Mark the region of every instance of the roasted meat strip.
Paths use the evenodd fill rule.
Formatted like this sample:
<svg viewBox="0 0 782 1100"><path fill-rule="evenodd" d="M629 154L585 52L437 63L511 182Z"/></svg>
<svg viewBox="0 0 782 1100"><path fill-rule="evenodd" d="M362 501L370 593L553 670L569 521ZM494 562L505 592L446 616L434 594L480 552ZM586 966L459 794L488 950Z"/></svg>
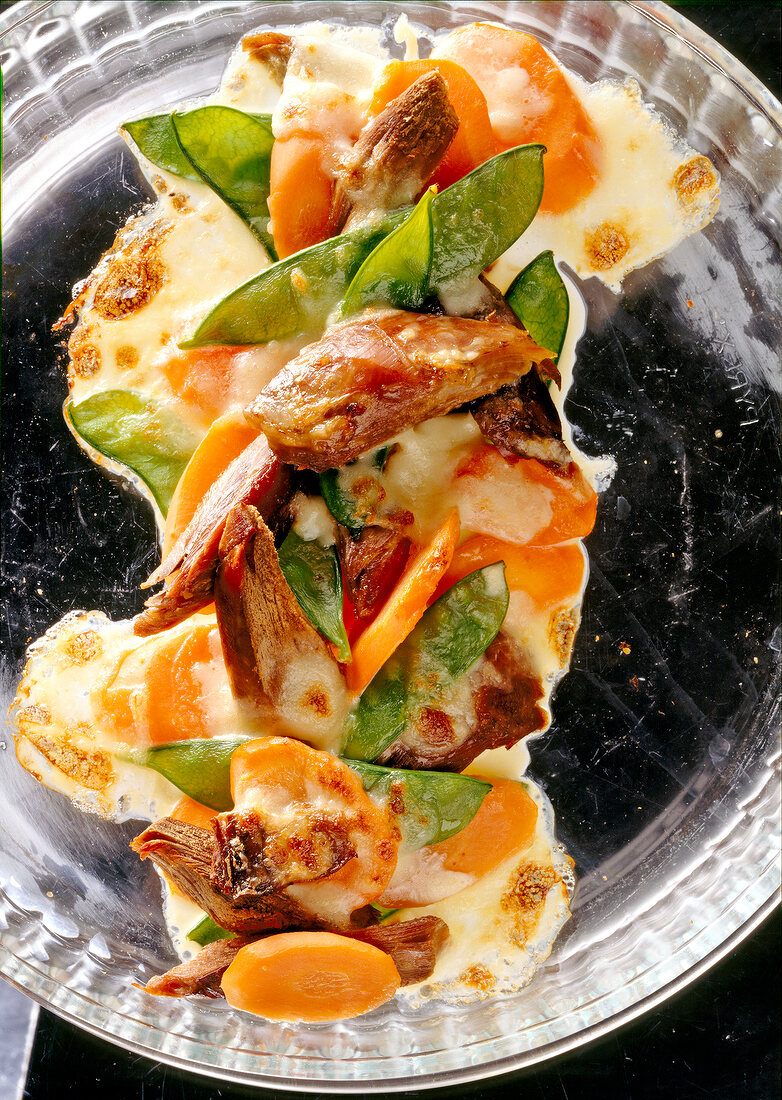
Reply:
<svg viewBox="0 0 782 1100"><path fill-rule="evenodd" d="M378 763L402 768L461 772L484 750L512 746L524 737L545 727L546 716L540 703L545 693L541 681L531 673L523 649L502 631L488 648L480 665L468 675L473 715L465 725L462 698L457 692L452 700L445 694L439 702L422 707L404 733L381 754Z"/></svg>
<svg viewBox="0 0 782 1100"><path fill-rule="evenodd" d="M291 495L291 470L283 465L272 452L263 436L259 436L230 464L201 501L190 523L161 564L145 582L145 587L167 578L166 587L148 600L145 609L134 621L134 633L142 636L154 634L182 621L211 602L218 562L218 549L229 513L238 505L253 505L274 530L282 529L287 517L287 505Z"/></svg>
<svg viewBox="0 0 782 1100"><path fill-rule="evenodd" d="M471 410L484 436L491 441L505 458L516 456L536 459L552 467L565 469L573 459L563 441L560 418L545 382L534 369L517 381L503 387L495 393L481 398L474 402Z"/></svg>
<svg viewBox="0 0 782 1100"><path fill-rule="evenodd" d="M351 937L371 944L390 954L399 972L403 986L427 979L433 972L437 956L449 935L448 925L440 918L430 915L394 924L369 926L364 929L348 933Z"/></svg>
<svg viewBox="0 0 782 1100"><path fill-rule="evenodd" d="M294 41L290 36L273 30L246 35L241 42L242 49L264 65L269 73L276 83L282 86L285 75L294 47Z"/></svg>
<svg viewBox="0 0 782 1100"><path fill-rule="evenodd" d="M174 967L165 973L154 977L146 983L145 990L154 995L177 997L200 994L213 998L224 997L220 984L222 976L235 957L240 948L252 941L252 937L237 936L221 940L206 945L191 959Z"/></svg>
<svg viewBox="0 0 782 1100"><path fill-rule="evenodd" d="M245 935L270 930L277 930L292 926L310 927L319 923L280 888L276 888L269 874L265 893L259 889L245 895L236 903L215 884L213 868L216 846L214 833L210 830L171 818L163 818L149 827L130 843L142 859L150 858L183 893L203 909L223 928ZM257 874L262 874L262 865Z"/></svg>
<svg viewBox="0 0 782 1100"><path fill-rule="evenodd" d="M389 210L412 203L436 169L454 138L459 126L459 120L449 100L446 84L438 72L433 71L421 76L364 127L352 150L345 159L335 192L328 235L333 235L378 209Z"/></svg>
<svg viewBox="0 0 782 1100"><path fill-rule="evenodd" d="M337 525L337 549L348 594L353 602L357 618L361 620L372 618L387 599L405 567L411 546L411 540L402 534L398 529L373 525L365 527L355 539L345 527Z"/></svg>
<svg viewBox="0 0 782 1100"><path fill-rule="evenodd" d="M311 743L327 744L339 734L348 704L344 680L330 646L309 622L282 574L272 534L257 509L242 504L229 515L219 547L220 564L214 589L217 617L225 660L235 694L270 710L284 731L302 735Z"/></svg>
<svg viewBox="0 0 782 1100"><path fill-rule="evenodd" d="M305 348L265 388L245 411L249 420L264 431L274 452L283 460L319 471L343 465L408 428L442 414L516 379L549 355L522 329L500 321L487 321L386 310L370 312L330 329L323 338Z"/></svg>

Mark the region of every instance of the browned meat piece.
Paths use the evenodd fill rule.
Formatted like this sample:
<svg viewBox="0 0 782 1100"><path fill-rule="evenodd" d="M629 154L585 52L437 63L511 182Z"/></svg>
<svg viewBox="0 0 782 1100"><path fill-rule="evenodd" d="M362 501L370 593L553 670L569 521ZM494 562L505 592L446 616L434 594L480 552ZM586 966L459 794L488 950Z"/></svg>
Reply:
<svg viewBox="0 0 782 1100"><path fill-rule="evenodd" d="M167 586L147 601L146 608L134 621L134 633L142 636L154 634L182 621L211 602L218 561L218 548L229 513L239 504L254 505L273 528L281 527L287 517L287 504L291 495L291 472L273 454L263 436L259 436L230 464L201 501L190 523L161 564L145 582L145 587L167 578Z"/></svg>
<svg viewBox="0 0 782 1100"><path fill-rule="evenodd" d="M342 674L329 646L307 619L281 572L272 534L255 508L243 505L230 514L219 549L220 563L214 593L218 621L225 660L235 693L260 705L269 705L284 731L303 735L312 743L338 736L347 707L347 694Z"/></svg>
<svg viewBox="0 0 782 1100"><path fill-rule="evenodd" d="M449 935L448 925L441 919L434 916L426 916L395 924L371 926L365 929L348 933L351 937L376 946L391 956L399 972L403 986L425 980L433 972L437 956Z"/></svg>
<svg viewBox="0 0 782 1100"><path fill-rule="evenodd" d="M517 379L550 354L534 342L524 330L505 323L386 310L369 311L357 319L335 326L321 339L307 347L272 380L246 410L247 418L265 432L271 447L282 460L320 471L343 465L400 432Z"/></svg>
<svg viewBox="0 0 782 1100"><path fill-rule="evenodd" d="M356 616L360 619L372 618L386 600L401 574L407 561L412 542L398 530L374 525L365 527L357 539L353 539L347 529L338 524L337 531L337 548L348 593L355 606Z"/></svg>
<svg viewBox="0 0 782 1100"><path fill-rule="evenodd" d="M483 663L470 675L476 720L465 734L457 734L458 724L448 711L448 699L441 700L440 706L423 707L413 724L380 755L378 763L402 768L462 772L483 750L504 747L509 748L525 736L545 728L546 717L540 703L544 693L542 682L529 671L523 651L508 635L501 632L486 651Z"/></svg>
<svg viewBox="0 0 782 1100"><path fill-rule="evenodd" d="M266 31L245 36L241 41L242 49L250 53L252 57L265 65L272 78L281 86L283 82L294 46L293 39L288 35L273 31Z"/></svg>
<svg viewBox="0 0 782 1100"><path fill-rule="evenodd" d="M241 905L232 903L217 887L213 880L213 859L215 840L213 831L171 818L163 818L148 828L130 843L142 859L150 858L181 891L209 914L220 926L236 933L250 934L292 926L311 927L320 923L283 892L276 890L243 899Z"/></svg>
<svg viewBox="0 0 782 1100"><path fill-rule="evenodd" d="M230 939L224 939L206 945L192 959L178 965L161 975L153 977L144 987L147 992L160 996L181 997L193 994L200 994L214 998L224 997L220 984L222 976L235 957L240 948L252 941L246 937L238 936Z"/></svg>
<svg viewBox="0 0 782 1100"><path fill-rule="evenodd" d="M356 849L348 839L346 827L322 814L311 813L273 834L267 834L257 814L251 810L222 813L214 819L215 846L213 851L212 882L238 907L295 883L312 882L332 874L356 856Z"/></svg>
<svg viewBox="0 0 782 1100"><path fill-rule="evenodd" d="M433 71L420 77L365 126L345 162L335 192L328 235L339 233L349 222L355 223L372 211L389 210L412 203L437 168L458 130L459 120L449 101L447 87L439 73Z"/></svg>
<svg viewBox="0 0 782 1100"><path fill-rule="evenodd" d="M504 457L518 456L537 459L545 464L559 468L566 468L573 459L563 441L560 418L546 385L534 369L514 383L504 386L494 394L481 398L472 404L472 412L484 436L493 443Z"/></svg>

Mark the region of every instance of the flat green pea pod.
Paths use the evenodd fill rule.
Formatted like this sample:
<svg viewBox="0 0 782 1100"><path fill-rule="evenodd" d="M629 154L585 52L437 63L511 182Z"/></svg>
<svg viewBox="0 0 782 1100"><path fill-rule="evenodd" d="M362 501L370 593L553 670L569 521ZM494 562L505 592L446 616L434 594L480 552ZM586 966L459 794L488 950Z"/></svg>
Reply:
<svg viewBox="0 0 782 1100"><path fill-rule="evenodd" d="M245 344L262 343L323 327L330 313L339 304L364 261L376 247L410 216L409 207L381 218L372 225L353 230L284 259L236 289L214 307L189 339L179 345L186 349L215 344ZM433 233L432 258L427 286L433 290L473 278L511 246L529 225L538 208L543 189L542 145L528 145L511 148L488 161L432 199L431 212ZM401 271L401 257L394 257L395 272ZM419 266L421 257L404 261Z"/></svg>
<svg viewBox="0 0 782 1100"><path fill-rule="evenodd" d="M171 112L148 117L124 123L121 128L129 134L142 154L153 164L180 177L200 182L201 177L181 149L174 130Z"/></svg>
<svg viewBox="0 0 782 1100"><path fill-rule="evenodd" d="M269 116L249 114L228 106L206 106L191 111L172 114L172 126L181 151L199 175L245 222L275 260L277 256L268 226L270 218L267 203L270 185L270 161L274 139Z"/></svg>
<svg viewBox="0 0 782 1100"><path fill-rule="evenodd" d="M185 467L198 443L197 437L172 413L144 395L122 390L110 390L95 394L76 405L67 405L67 414L77 433L99 452L134 471L147 485L162 513L166 515L173 493Z"/></svg>
<svg viewBox="0 0 782 1100"><path fill-rule="evenodd" d="M275 339L280 340L300 332L322 331L328 317L341 300L352 279L366 258L387 234L405 219L407 211L401 211L298 252L272 265L231 292L210 311L190 337L178 345L184 349L223 344L238 345L263 344Z"/></svg>
<svg viewBox="0 0 782 1100"><path fill-rule="evenodd" d="M184 740L133 752L130 757L133 763L156 770L186 795L203 804L220 812L233 808L230 786L230 765L233 754L240 745L246 742L249 737L228 737Z"/></svg>
<svg viewBox="0 0 782 1100"><path fill-rule="evenodd" d="M356 760L373 761L403 733L415 710L437 701L479 658L497 635L507 612L509 594L504 574L504 563L500 562L475 571L452 586L426 611L413 631L371 681L347 718L342 752L345 757Z"/></svg>
<svg viewBox="0 0 782 1100"><path fill-rule="evenodd" d="M553 253L547 249L534 259L515 277L506 294L506 300L532 337L539 345L553 351L555 362L562 349L566 335L569 317L569 300L567 290L554 262Z"/></svg>
<svg viewBox="0 0 782 1100"><path fill-rule="evenodd" d="M432 204L437 189L430 188L402 224L381 241L366 259L350 284L342 304L342 315L347 317L370 305L385 303L401 309L416 311L422 307L427 298L433 251Z"/></svg>
<svg viewBox="0 0 782 1100"><path fill-rule="evenodd" d="M345 759L346 763L357 773L366 791L389 800L401 832L403 847L413 850L447 839L464 829L474 817L491 788L491 783L460 774L442 772L388 768L373 764Z"/></svg>
<svg viewBox="0 0 782 1100"><path fill-rule="evenodd" d="M324 547L317 541L305 541L291 529L278 551L280 567L290 588L310 622L337 647L338 659L343 663L351 661L350 648L343 620L343 590L341 572L334 546Z"/></svg>
<svg viewBox="0 0 782 1100"><path fill-rule="evenodd" d="M474 278L509 248L530 225L540 205L544 181L542 160L545 146L534 144L514 147L492 158L438 195L432 206L434 241L430 286L436 289Z"/></svg>
<svg viewBox="0 0 782 1100"><path fill-rule="evenodd" d="M211 943L224 939L230 939L236 934L218 925L211 917L207 915L197 922L187 933L187 939L192 941L203 947Z"/></svg>

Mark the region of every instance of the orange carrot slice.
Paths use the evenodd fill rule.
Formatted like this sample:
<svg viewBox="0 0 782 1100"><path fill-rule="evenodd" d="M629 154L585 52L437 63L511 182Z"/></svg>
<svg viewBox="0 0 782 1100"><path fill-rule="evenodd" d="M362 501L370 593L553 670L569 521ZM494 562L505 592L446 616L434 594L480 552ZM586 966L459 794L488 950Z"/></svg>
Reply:
<svg viewBox="0 0 782 1100"><path fill-rule="evenodd" d="M460 123L456 136L428 185L434 183L442 189L461 178L500 151L492 132L485 96L474 79L461 65L449 60L432 58L418 61L393 61L384 68L374 89L369 111L371 117L376 115L401 94L419 77L433 70L438 71L447 85L449 99Z"/></svg>
<svg viewBox="0 0 782 1100"><path fill-rule="evenodd" d="M203 828L211 828L211 822L217 814L217 811L185 795L176 804L169 813L169 817Z"/></svg>
<svg viewBox="0 0 782 1100"><path fill-rule="evenodd" d="M352 650L353 661L345 670L349 690L361 692L419 621L451 562L459 537L459 511L453 510L428 545L423 548L409 565L379 613L357 640Z"/></svg>
<svg viewBox="0 0 782 1100"><path fill-rule="evenodd" d="M272 222L271 227L277 252L280 259L319 242L325 238L332 205L333 181L323 168L325 146L322 138L301 133L274 142L271 158L269 206Z"/></svg>
<svg viewBox="0 0 782 1100"><path fill-rule="evenodd" d="M442 854L444 869L473 875L476 879L490 872L512 854L529 846L534 836L538 813L537 805L521 783L510 780L491 779L492 789L483 801L476 815L465 828L450 838L430 846L430 850Z"/></svg>
<svg viewBox="0 0 782 1100"><path fill-rule="evenodd" d="M96 687L96 707L106 715L120 738L130 743L146 746L211 736L213 731L205 700L207 679L218 678L227 686L227 678L217 628L200 622L188 630L138 647L122 658L110 682Z"/></svg>
<svg viewBox="0 0 782 1100"><path fill-rule="evenodd" d="M227 1001L234 1007L274 1020L316 1023L351 1018L375 1008L391 999L401 984L399 973L390 956L374 946L329 932L292 932L273 935L242 947L223 975L221 985Z"/></svg>
<svg viewBox="0 0 782 1100"><path fill-rule="evenodd" d="M216 346L187 350L176 350L160 362L160 369L175 396L187 409L192 418L197 418L206 428L232 404L231 395L235 369L239 357L247 353L247 348L236 346Z"/></svg>
<svg viewBox="0 0 782 1100"><path fill-rule="evenodd" d="M552 493L552 519L549 525L532 539L531 545L546 546L571 539L584 537L592 531L596 520L597 506L597 494L578 467L572 463L566 475L556 473L544 464L535 459L523 459L517 465L523 468L523 475L529 480L545 487Z"/></svg>
<svg viewBox="0 0 782 1100"><path fill-rule="evenodd" d="M540 211L558 214L570 209L591 192L599 176L600 143L595 130L562 71L533 36L482 22L455 29L434 51L438 57L450 59L467 69L484 93L488 102L494 135L501 150L529 142L540 142L547 147L544 162L545 182Z"/></svg>
<svg viewBox="0 0 782 1100"><path fill-rule="evenodd" d="M259 434L257 429L248 424L243 414L238 411L231 411L216 419L189 461L177 485L170 504L164 531L162 557L165 558L176 540L189 523L202 498L224 470Z"/></svg>
<svg viewBox="0 0 782 1100"><path fill-rule="evenodd" d="M439 585L437 596L473 571L499 561L505 561L505 576L509 589L525 592L539 608L544 609L555 606L577 595L582 585L585 565L583 552L576 543L568 543L552 546L520 546L487 536L477 535L468 539L457 548L447 573Z"/></svg>

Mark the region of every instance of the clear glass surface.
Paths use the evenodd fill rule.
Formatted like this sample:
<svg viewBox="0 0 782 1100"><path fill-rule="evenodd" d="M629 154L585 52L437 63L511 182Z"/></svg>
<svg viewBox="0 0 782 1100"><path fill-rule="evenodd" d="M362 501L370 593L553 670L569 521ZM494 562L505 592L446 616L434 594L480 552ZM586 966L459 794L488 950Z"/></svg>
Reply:
<svg viewBox="0 0 782 1100"><path fill-rule="evenodd" d="M328 1026L271 1025L216 1002L152 999L136 984L173 963L154 874L127 849L136 828L87 819L20 769L7 733L0 757L0 967L4 976L53 1010L111 1041L177 1065L233 1080L317 1091L407 1088L477 1079L549 1057L619 1025L697 976L766 915L779 891L778 667L782 638L779 622L779 221L782 156L780 106L743 67L675 12L660 4L533 3L121 3L18 3L0 17L0 57L5 81L3 214L4 524L2 567L5 592L2 684L10 699L27 643L72 608L100 608L119 618L140 610L138 583L154 563L154 523L146 506L89 465L61 423L64 351L50 327L119 225L148 200L146 187L115 129L120 122L214 89L229 51L243 31L316 19L381 25L388 41L400 10L420 29L489 18L534 32L565 64L588 78L638 79L644 96L722 173L722 207L712 226L626 281L622 296L584 282L589 318L568 411L587 453L616 455L619 472L600 503L597 527L588 542L592 572L570 673L555 693L553 727L532 745L532 770L556 807L559 834L576 861L578 881L571 920L533 985L519 994L456 1009L432 1003L420 1011L392 1003L361 1019Z"/></svg>

